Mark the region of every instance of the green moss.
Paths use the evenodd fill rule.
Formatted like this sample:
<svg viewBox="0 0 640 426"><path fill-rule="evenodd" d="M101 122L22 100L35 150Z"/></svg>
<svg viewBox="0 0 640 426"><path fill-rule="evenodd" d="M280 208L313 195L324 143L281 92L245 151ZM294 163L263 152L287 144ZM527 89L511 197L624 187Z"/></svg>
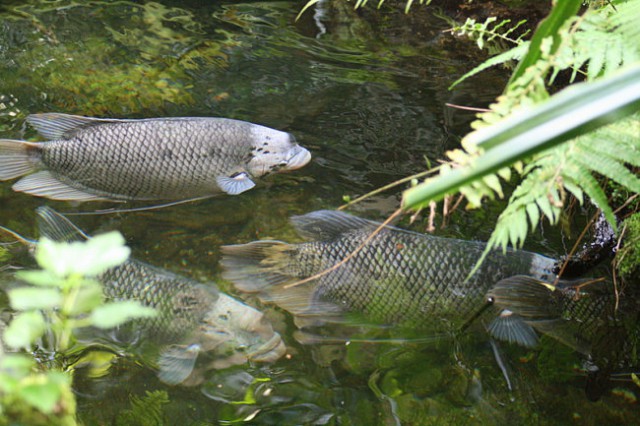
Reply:
<svg viewBox="0 0 640 426"><path fill-rule="evenodd" d="M623 246L617 253L615 261L616 266L619 273L622 277L629 278L636 275L635 272L637 271L640 264L640 213L636 213L625 220L622 228L625 229L624 242Z"/></svg>
<svg viewBox="0 0 640 426"><path fill-rule="evenodd" d="M550 383L566 383L574 377L573 368L576 360L575 353L572 349L548 337L543 336L540 341L540 351L537 357L537 367L539 375L543 382Z"/></svg>

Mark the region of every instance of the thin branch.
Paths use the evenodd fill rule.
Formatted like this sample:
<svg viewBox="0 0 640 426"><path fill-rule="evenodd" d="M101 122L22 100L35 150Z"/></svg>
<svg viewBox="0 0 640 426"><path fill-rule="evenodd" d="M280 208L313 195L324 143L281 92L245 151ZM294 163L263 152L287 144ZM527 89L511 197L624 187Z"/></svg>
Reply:
<svg viewBox="0 0 640 426"><path fill-rule="evenodd" d="M364 242L357 247L354 251L330 268L328 268L314 275L287 285L283 286L284 289L295 287L314 280L334 271L354 257L358 253L385 227L404 211L401 208L397 210L367 237Z"/></svg>

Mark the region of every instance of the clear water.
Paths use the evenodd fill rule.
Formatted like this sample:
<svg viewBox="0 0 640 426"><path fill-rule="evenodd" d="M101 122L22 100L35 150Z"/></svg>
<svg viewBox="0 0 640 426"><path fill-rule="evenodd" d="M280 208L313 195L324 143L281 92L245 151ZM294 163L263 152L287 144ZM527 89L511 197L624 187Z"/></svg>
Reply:
<svg viewBox="0 0 640 426"><path fill-rule="evenodd" d="M79 420L87 424L126 424L122 413L132 409L132 397L144 397L146 391L166 390L170 401L161 407L165 424L228 424L245 421L251 424L410 424L639 424L635 399L639 390L623 383L596 403L589 403L584 394L585 377L580 371L581 357L548 338L538 350L501 346L514 389L509 391L484 333L469 333L457 341L301 345L294 336L295 327L289 314L239 293L220 278L220 245L247 242L262 238L297 239L286 218L292 215L342 205L344 196L355 197L424 169L427 161L434 162L466 132L473 115L446 107L446 103L483 107L498 94L507 77L499 70L488 72L450 92L447 85L476 64L474 48L442 33L448 23L419 7L408 16L391 9L360 14L345 8L308 11L298 23L294 19L301 6L299 2L124 1L6 0L0 6L0 125L1 137L27 139L37 137L23 122L28 113L55 111L105 117L216 116L242 119L293 133L314 155L311 164L293 173L269 177L252 190L235 197L221 197L157 210L118 214L70 217L90 234L114 228L123 232L137 259L204 282L214 282L226 292L264 311L287 342L288 355L272 365L245 365L209 373L203 385L192 387L169 387L160 382L148 362L133 355L116 359L106 374L97 378L80 368L76 375ZM0 223L26 235L36 235L34 209L45 203L64 213L113 207L107 203L76 205L13 193L10 182L0 183ZM486 240L499 210L495 205L478 212L457 214L438 235ZM351 210L381 220L398 206L400 187L369 199ZM552 256L565 253L572 242L548 230L533 236L528 248ZM256 379L250 389L255 401L245 401L246 384Z"/></svg>

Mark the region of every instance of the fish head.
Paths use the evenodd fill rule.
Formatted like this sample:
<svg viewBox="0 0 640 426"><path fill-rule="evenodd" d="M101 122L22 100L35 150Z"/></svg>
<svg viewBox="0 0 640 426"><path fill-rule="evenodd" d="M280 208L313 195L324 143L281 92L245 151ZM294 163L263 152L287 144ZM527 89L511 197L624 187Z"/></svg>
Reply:
<svg viewBox="0 0 640 426"><path fill-rule="evenodd" d="M255 362L274 362L285 354L286 348L281 336L275 332L266 317L259 311L227 295L221 294L215 305L204 318L199 328L199 343L202 351L207 353L208 357L213 359L209 367L218 369L240 364L250 361Z"/></svg>
<svg viewBox="0 0 640 426"><path fill-rule="evenodd" d="M255 126L252 130L252 145L250 148L250 157L245 167L247 172L254 177L260 177L269 174L285 170L293 170L298 169L306 165L311 160L311 155L309 151L297 143L294 136L289 133L276 130L261 126Z"/></svg>

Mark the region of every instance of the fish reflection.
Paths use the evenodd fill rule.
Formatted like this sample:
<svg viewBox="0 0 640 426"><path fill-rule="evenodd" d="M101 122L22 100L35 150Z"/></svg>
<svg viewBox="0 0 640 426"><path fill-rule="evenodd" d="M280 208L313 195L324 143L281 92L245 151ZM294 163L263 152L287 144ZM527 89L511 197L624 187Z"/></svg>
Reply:
<svg viewBox="0 0 640 426"><path fill-rule="evenodd" d="M54 113L29 115L26 120L48 141L38 143L0 139L0 180L8 180L27 175L12 186L14 190L58 200L90 201L95 200L184 200L211 196L222 192L235 195L251 189L255 184L252 179L283 170L297 169L308 163L311 157L309 151L298 145L291 134L247 122L223 118L192 117L182 118L158 118L134 120L101 119Z"/></svg>
<svg viewBox="0 0 640 426"><path fill-rule="evenodd" d="M290 245L279 241L258 241L242 245L224 246L222 264L226 268L225 277L243 291L258 293L264 299L275 303L295 314L299 325L304 326L320 321L342 321L349 312L363 314L367 321L377 324L390 324L439 333L456 333L485 306L485 294L498 280L518 274L526 274L543 280L553 276L554 260L534 253L523 251L491 252L477 271L467 279L485 247L484 243L442 238L417 233L386 225L370 237L381 224L336 211L318 211L301 216L294 216L291 220L300 235L312 241ZM516 315L508 317L496 316L489 329L496 337L532 347L537 341L536 332ZM310 281L294 286L287 286L326 270L330 271ZM351 256L346 262L336 267L346 256Z"/></svg>
<svg viewBox="0 0 640 426"><path fill-rule="evenodd" d="M124 264L110 269L99 277L106 298L116 300L133 299L156 310L158 314L151 318L132 321L102 336L96 329L79 337L89 345L94 341L107 339L107 344L127 345L133 347L160 348L157 364L159 379L168 384L195 384L202 380L202 375L206 370L223 368L248 362L272 362L284 355L286 348L279 334L275 331L262 313L223 293L214 284L204 284L130 258ZM69 241L88 238L83 232L62 215L47 207L39 207L37 213L41 236L58 241Z"/></svg>

